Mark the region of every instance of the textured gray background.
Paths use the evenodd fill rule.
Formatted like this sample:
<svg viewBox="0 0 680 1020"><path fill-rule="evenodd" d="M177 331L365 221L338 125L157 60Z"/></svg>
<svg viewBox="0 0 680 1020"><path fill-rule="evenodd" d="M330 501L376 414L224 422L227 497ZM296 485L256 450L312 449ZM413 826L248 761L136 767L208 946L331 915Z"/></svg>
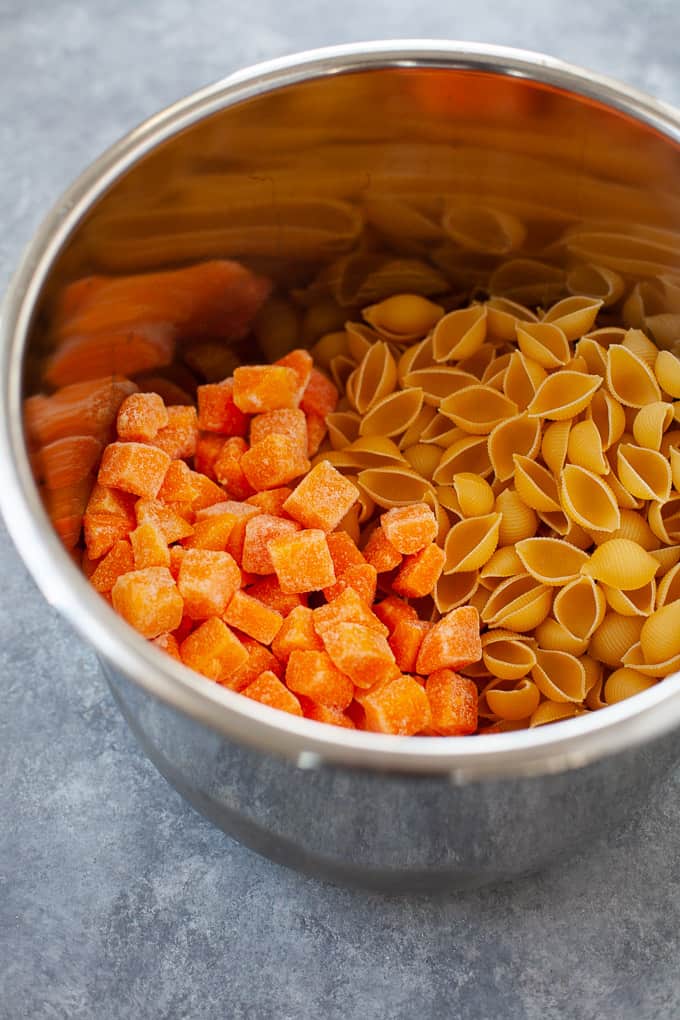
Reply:
<svg viewBox="0 0 680 1020"><path fill-rule="evenodd" d="M0 563L0 1020L31 1018L155 1018L277 1018L458 1018L462 1020L647 1020L680 1018L680 889L667 885L680 838L680 775L667 781L659 799L614 838L530 881L456 897L392 899L337 890L287 872L239 847L192 812L143 758L113 706L93 655L43 602L2 531ZM316 45L378 37L458 37L539 49L626 80L671 101L680 102L679 0L562 0L246 0L164 0L0 0L0 283L4 285L23 245L58 192L106 145L164 104L247 63Z"/></svg>

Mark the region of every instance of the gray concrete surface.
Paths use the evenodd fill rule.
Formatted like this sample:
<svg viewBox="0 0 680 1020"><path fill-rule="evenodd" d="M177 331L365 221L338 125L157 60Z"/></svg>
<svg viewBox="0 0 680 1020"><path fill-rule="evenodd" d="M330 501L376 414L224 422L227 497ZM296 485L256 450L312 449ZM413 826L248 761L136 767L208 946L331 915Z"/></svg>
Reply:
<svg viewBox="0 0 680 1020"><path fill-rule="evenodd" d="M454 897L392 899L334 889L282 870L239 847L191 811L144 759L114 708L93 654L45 604L2 531L0 550L0 1020L32 1018L135 1020L403 1018L474 1020L674 1020L680 1016L680 891L679 883L680 775L667 780L660 797L615 837L529 881ZM374 37L458 37L539 49L627 80L670 101L680 102L680 69L676 57L680 18L677 0L651 0L646 6L629 0L480 0L476 2L321 0L193 0L0 0L0 284L4 285L21 249L50 203L75 174L106 145L158 107L246 63L316 45Z"/></svg>

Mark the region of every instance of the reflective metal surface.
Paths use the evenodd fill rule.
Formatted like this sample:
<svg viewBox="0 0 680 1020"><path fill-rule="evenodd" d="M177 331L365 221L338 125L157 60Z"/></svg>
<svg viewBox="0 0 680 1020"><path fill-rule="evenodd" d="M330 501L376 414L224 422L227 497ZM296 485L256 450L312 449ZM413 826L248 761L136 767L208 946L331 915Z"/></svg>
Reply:
<svg viewBox="0 0 680 1020"><path fill-rule="evenodd" d="M193 675L135 635L91 589L53 535L33 482L22 433L21 397L39 384L41 359L50 348L49 309L56 288L81 273L134 271L219 255L234 256L289 286L306 287L322 267L355 250L425 259L463 292L481 285L508 256L491 240L477 252L463 251L436 227L445 211L493 209L523 223L524 236L513 256L568 268L592 261L635 279L670 280L651 310L672 339L678 309L671 300L679 260L680 119L675 111L636 93L540 56L469 44L386 43L350 46L281 61L246 71L181 102L138 128L84 173L49 216L33 241L7 295L2 316L1 506L13 537L45 595L99 649L121 708L161 771L221 826L269 855L335 877L390 885L484 881L534 868L626 813L674 759L672 732L680 725L680 693L673 679L613 708L548 727L481 738L397 738L326 727L275 712Z"/></svg>

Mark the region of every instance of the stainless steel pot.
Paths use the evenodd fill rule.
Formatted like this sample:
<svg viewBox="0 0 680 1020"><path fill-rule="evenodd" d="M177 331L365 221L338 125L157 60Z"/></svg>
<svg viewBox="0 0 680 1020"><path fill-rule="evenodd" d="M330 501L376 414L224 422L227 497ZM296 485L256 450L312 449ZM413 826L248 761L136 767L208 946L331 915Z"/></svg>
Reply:
<svg viewBox="0 0 680 1020"><path fill-rule="evenodd" d="M538 223L625 223L640 231L679 226L680 113L637 93L540 55L462 43L402 42L351 45L280 60L239 73L176 104L136 129L86 170L51 212L28 249L8 291L2 314L0 460L3 478L0 500L10 533L45 596L96 647L118 705L149 756L173 785L227 833L276 860L330 879L391 889L467 886L524 873L557 859L615 824L643 802L656 782L680 756L680 690L674 677L617 706L548 727L477 738L398 738L326 727L270 710L192 674L137 636L92 590L62 548L45 515L32 477L22 432L21 400L33 383L42 348L41 315L51 292L65 278L94 269L142 268L200 255L237 254L289 282L300 282L315 260L297 248L300 238L282 213L281 231L252 247L230 234L234 186L244 207L268 201L274 215L283 208L282 181L286 181L286 199L318 197L355 203L382 189L502 198L511 209L534 202ZM327 257L342 248L343 238L329 237ZM160 230L151 244L148 225Z"/></svg>

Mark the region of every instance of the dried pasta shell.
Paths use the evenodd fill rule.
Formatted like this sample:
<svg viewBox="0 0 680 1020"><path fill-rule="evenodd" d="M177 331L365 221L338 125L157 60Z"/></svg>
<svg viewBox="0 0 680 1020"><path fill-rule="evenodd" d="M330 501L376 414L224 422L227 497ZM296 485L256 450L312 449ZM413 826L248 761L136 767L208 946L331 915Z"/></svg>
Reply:
<svg viewBox="0 0 680 1020"><path fill-rule="evenodd" d="M564 369L553 373L541 384L527 409L529 416L552 420L563 420L572 418L587 407L596 391L602 383L601 377Z"/></svg>
<svg viewBox="0 0 680 1020"><path fill-rule="evenodd" d="M620 512L614 493L603 479L579 466L571 464L565 467L562 473L560 488L560 495L563 510L569 517L586 530L605 531L612 531L620 526Z"/></svg>
<svg viewBox="0 0 680 1020"><path fill-rule="evenodd" d="M431 479L440 462L442 454L441 448L431 444L419 443L403 449L403 454L406 461L412 466L414 470L428 479Z"/></svg>
<svg viewBox="0 0 680 1020"><path fill-rule="evenodd" d="M497 547L501 518L501 514L494 513L461 521L454 525L447 535L444 547L446 558L444 569L444 574L467 572L479 569L490 557Z"/></svg>
<svg viewBox="0 0 680 1020"><path fill-rule="evenodd" d="M491 386L502 392L506 371L511 361L513 352L507 351L497 356L489 365L483 375L481 380L483 384Z"/></svg>
<svg viewBox="0 0 680 1020"><path fill-rule="evenodd" d="M358 479L356 475L346 474L347 479L357 486L359 494L356 502L350 513L355 509L359 509L357 519L359 524L364 524L372 518L376 509L376 505L372 498L358 484Z"/></svg>
<svg viewBox="0 0 680 1020"><path fill-rule="evenodd" d="M664 502L669 498L672 483L671 466L661 453L656 450L640 447L627 443L621 443L617 449L617 475L623 486L634 496L643 500L653 500Z"/></svg>
<svg viewBox="0 0 680 1020"><path fill-rule="evenodd" d="M495 297L502 297L521 304L545 306L556 300L565 292L565 274L563 270L550 264L530 259L512 259L503 263L489 278L489 291Z"/></svg>
<svg viewBox="0 0 680 1020"><path fill-rule="evenodd" d="M611 394L624 406L639 408L661 399L661 393L654 374L648 364L622 344L612 344L607 351L607 368L606 383Z"/></svg>
<svg viewBox="0 0 680 1020"><path fill-rule="evenodd" d="M655 684L654 680L626 667L621 667L610 674L604 685L604 701L609 705L617 703L648 689Z"/></svg>
<svg viewBox="0 0 680 1020"><path fill-rule="evenodd" d="M366 254L359 252L343 258L335 268L331 285L334 297L340 305L347 307L361 307L399 293L407 292L430 296L444 293L449 287L448 280L430 264L418 259L391 258L373 254Z"/></svg>
<svg viewBox="0 0 680 1020"><path fill-rule="evenodd" d="M663 678L680 671L680 653L662 661L648 662L644 659L640 642L638 642L629 648L622 658L623 665L647 677L658 678Z"/></svg>
<svg viewBox="0 0 680 1020"><path fill-rule="evenodd" d="M515 487L522 501L528 506L540 512L552 512L561 510L557 485L552 475L542 466L525 456L515 454L513 458L515 466Z"/></svg>
<svg viewBox="0 0 680 1020"><path fill-rule="evenodd" d="M313 466L322 461L328 462L341 472L354 472L357 468L357 463L355 458L343 448L338 450L322 450L314 457L310 460Z"/></svg>
<svg viewBox="0 0 680 1020"><path fill-rule="evenodd" d="M588 644L587 640L583 640L576 637L552 617L548 617L536 628L535 637L541 649L567 652L572 655L579 656L585 652Z"/></svg>
<svg viewBox="0 0 680 1020"><path fill-rule="evenodd" d="M610 533L600 532L595 534L595 541L598 545L605 541L620 538L629 539L648 551L656 549L659 543L657 538L642 515L632 510L622 509L620 513L621 522L619 528Z"/></svg>
<svg viewBox="0 0 680 1020"><path fill-rule="evenodd" d="M658 577L664 577L676 564L680 562L680 545L671 545L663 548L656 549L651 551L651 555L656 559L659 566L656 576L658 581Z"/></svg>
<svg viewBox="0 0 680 1020"><path fill-rule="evenodd" d="M459 606L469 604L474 597L479 585L479 576L477 571L470 572L441 575L436 584L433 594L435 605L439 613L444 614Z"/></svg>
<svg viewBox="0 0 680 1020"><path fill-rule="evenodd" d="M503 481L512 477L515 467L513 457L517 454L533 459L537 455L541 441L541 426L538 420L528 418L527 414L520 414L501 422L493 428L488 438L488 453L496 477Z"/></svg>
<svg viewBox="0 0 680 1020"><path fill-rule="evenodd" d="M414 420L401 437L398 445L402 448L413 445L418 442L423 441L423 435L429 425L437 416L437 412L435 408L424 404Z"/></svg>
<svg viewBox="0 0 680 1020"><path fill-rule="evenodd" d="M357 468L380 467L402 464L405 460L401 452L394 442L385 436L372 436L368 437L360 437L347 447L344 452L350 456Z"/></svg>
<svg viewBox="0 0 680 1020"><path fill-rule="evenodd" d="M559 301L548 310L542 321L555 324L563 331L567 339L571 341L581 337L592 329L597 315L603 304L602 300L583 296L572 296Z"/></svg>
<svg viewBox="0 0 680 1020"><path fill-rule="evenodd" d="M608 326L590 332L584 335L583 339L593 339L601 346L605 348L613 344L621 344L628 330L622 327Z"/></svg>
<svg viewBox="0 0 680 1020"><path fill-rule="evenodd" d="M362 314L368 323L383 337L396 343L408 343L425 336L444 315L444 309L418 294L408 293L401 293L392 296L377 304L371 305L363 309Z"/></svg>
<svg viewBox="0 0 680 1020"><path fill-rule="evenodd" d="M658 401L647 405L639 410L635 417L633 425L633 435L639 446L647 447L653 450L660 450L663 436L673 421L673 408L671 404L662 401Z"/></svg>
<svg viewBox="0 0 680 1020"><path fill-rule="evenodd" d="M640 642L645 662L651 663L664 661L680 654L680 601L675 601L664 605L651 614L643 623L640 634Z"/></svg>
<svg viewBox="0 0 680 1020"><path fill-rule="evenodd" d="M527 719L537 710L540 700L540 692L534 683L525 677L513 690L492 689L487 691L486 700L489 707L500 719L515 721Z"/></svg>
<svg viewBox="0 0 680 1020"><path fill-rule="evenodd" d="M448 448L452 443L467 436L463 429L451 425L451 421L439 412L435 410L433 416L421 431L419 438L420 442L427 443L433 443L444 448Z"/></svg>
<svg viewBox="0 0 680 1020"><path fill-rule="evenodd" d="M552 422L547 426L543 434L541 446L541 454L545 463L554 475L559 475L563 469L567 456L569 435L572 425L570 420Z"/></svg>
<svg viewBox="0 0 680 1020"><path fill-rule="evenodd" d="M487 302L487 336L489 340L515 341L517 323L538 322L536 314L524 305L501 297L494 297Z"/></svg>
<svg viewBox="0 0 680 1020"><path fill-rule="evenodd" d="M336 411L327 415L326 422L328 429L328 438L334 450L342 450L358 438L361 419L354 411Z"/></svg>
<svg viewBox="0 0 680 1020"><path fill-rule="evenodd" d="M422 389L425 403L437 407L443 404L445 399L449 399L458 391L469 388L473 385L479 385L476 378L472 375L447 366L438 365L414 370L406 373L403 378L402 387L418 387Z"/></svg>
<svg viewBox="0 0 680 1020"><path fill-rule="evenodd" d="M590 263L581 263L568 272L566 280L566 287L572 295L582 295L600 300L605 308L614 304L623 296L625 287L624 279L612 269Z"/></svg>
<svg viewBox="0 0 680 1020"><path fill-rule="evenodd" d="M466 432L473 435L488 435L497 424L509 417L517 414L517 406L501 393L491 387L477 383L466 387L443 399L441 405L441 412Z"/></svg>
<svg viewBox="0 0 680 1020"><path fill-rule="evenodd" d="M485 344L475 352L475 353L459 361L457 366L460 370L471 374L480 380L485 373L496 358L496 352L494 347L490 344Z"/></svg>
<svg viewBox="0 0 680 1020"><path fill-rule="evenodd" d="M486 325L487 311L485 305L471 305L471 306L451 311L438 321L433 331L432 340L432 348L435 361L459 361L475 354L484 344L486 337Z"/></svg>
<svg viewBox="0 0 680 1020"><path fill-rule="evenodd" d="M680 600L680 564L674 564L661 578L658 582L655 608L660 608L665 605L675 601Z"/></svg>
<svg viewBox="0 0 680 1020"><path fill-rule="evenodd" d="M438 502L448 510L454 514L461 520L463 516L455 490L451 484L446 486L438 486L435 491Z"/></svg>
<svg viewBox="0 0 680 1020"><path fill-rule="evenodd" d="M678 490L678 484L680 481L680 450L672 446L669 451L671 474L675 489Z"/></svg>
<svg viewBox="0 0 680 1020"><path fill-rule="evenodd" d="M609 474L610 466L602 451L600 436L596 426L590 418L574 424L568 436L568 455L570 462L594 474L605 475Z"/></svg>
<svg viewBox="0 0 680 1020"><path fill-rule="evenodd" d="M624 591L609 586L603 583L601 587L611 609L623 616L639 616L646 617L655 609L656 587L656 582L653 578L647 583L636 589Z"/></svg>
<svg viewBox="0 0 680 1020"><path fill-rule="evenodd" d="M490 594L480 615L483 621L491 627L503 628L517 632L525 632L533 630L548 616L552 603L552 589L539 583L528 574L522 574L499 584Z"/></svg>
<svg viewBox="0 0 680 1020"><path fill-rule="evenodd" d="M446 509L441 505L435 492L429 489L425 495L423 500L432 510L435 516L437 523L437 533L434 540L443 547L446 537L450 530L452 525L451 517Z"/></svg>
<svg viewBox="0 0 680 1020"><path fill-rule="evenodd" d="M478 585L473 593L470 597L467 604L475 608L481 617L491 593L480 585ZM451 579L469 575L462 575L454 574L452 575L442 575L442 577L448 576Z"/></svg>
<svg viewBox="0 0 680 1020"><path fill-rule="evenodd" d="M594 683L588 692L585 699L585 704L587 708L594 711L606 707L606 703L603 698L604 677L602 664L596 663L600 670L600 674L596 679Z"/></svg>
<svg viewBox="0 0 680 1020"><path fill-rule="evenodd" d="M669 351L658 351L654 365L654 370L655 376L663 391L674 399L680 399L680 361L677 356Z"/></svg>
<svg viewBox="0 0 680 1020"><path fill-rule="evenodd" d="M638 329L629 329L626 334L622 342L622 346L634 353L638 358L647 364L649 368L653 371L658 353L658 348L656 344L646 336L642 330Z"/></svg>
<svg viewBox="0 0 680 1020"><path fill-rule="evenodd" d="M486 632L482 637L482 653L483 661L488 671L494 676L504 680L517 680L527 675L536 663L536 656L534 651L527 641L518 637L514 631L498 629Z"/></svg>
<svg viewBox="0 0 680 1020"><path fill-rule="evenodd" d="M603 675L603 665L588 655L582 655L581 660L586 673L586 688L589 693L598 683L602 681Z"/></svg>
<svg viewBox="0 0 680 1020"><path fill-rule="evenodd" d="M581 714L577 705L573 703L564 703L560 704L553 701L546 700L540 704L530 719L529 725L531 728L569 719Z"/></svg>
<svg viewBox="0 0 680 1020"><path fill-rule="evenodd" d="M671 494L670 498L664 502L658 502L652 501L649 505L647 516L648 523L652 531L664 544L672 545L680 543L680 495Z"/></svg>
<svg viewBox="0 0 680 1020"><path fill-rule="evenodd" d="M576 349L576 354L584 360L586 367L588 373L605 377L607 364L606 349L591 337L586 336L577 342Z"/></svg>
<svg viewBox="0 0 680 1020"><path fill-rule="evenodd" d="M405 432L418 416L423 404L423 391L417 387L412 387L396 391L376 401L363 417L360 422L359 431L362 436L377 435L392 437Z"/></svg>
<svg viewBox="0 0 680 1020"><path fill-rule="evenodd" d="M379 506L386 509L397 506L403 506L413 502L422 502L427 492L432 490L430 483L405 464L386 467L372 468L360 471L357 477L358 484L371 498Z"/></svg>
<svg viewBox="0 0 680 1020"><path fill-rule="evenodd" d="M593 543L593 537L584 530L581 526L570 520L569 519L567 531L563 534L564 540L584 551L590 548ZM610 536L605 533L605 538Z"/></svg>
<svg viewBox="0 0 680 1020"><path fill-rule="evenodd" d="M617 400L604 390L600 390L594 394L586 413L588 419L593 421L599 433L602 449L606 451L621 438L625 430L626 422L624 409Z"/></svg>
<svg viewBox="0 0 680 1020"><path fill-rule="evenodd" d="M355 361L347 355L337 355L332 358L330 362L329 367L332 379L336 386L341 392L345 390L348 381L355 369Z"/></svg>
<svg viewBox="0 0 680 1020"><path fill-rule="evenodd" d="M582 640L588 639L601 624L606 613L606 600L599 586L589 577L582 577L571 582L556 594L553 609L554 618L570 633Z"/></svg>
<svg viewBox="0 0 680 1020"><path fill-rule="evenodd" d="M402 387L406 385L405 378L408 373L424 368L432 367L434 364L432 349L432 338L429 336L423 340L406 348L400 357L397 366L397 374L399 383Z"/></svg>
<svg viewBox="0 0 680 1020"><path fill-rule="evenodd" d="M540 520L553 534L561 538L565 538L573 523L562 510L554 512L538 512L538 516Z"/></svg>
<svg viewBox="0 0 680 1020"><path fill-rule="evenodd" d="M316 364L325 370L329 372L332 359L338 356L349 356L348 338L347 334L344 330L328 333L320 337L310 350Z"/></svg>
<svg viewBox="0 0 680 1020"><path fill-rule="evenodd" d="M530 358L520 351L513 351L502 379L502 389L506 396L516 404L520 410L525 410L533 398L536 391L547 375L545 369L537 362Z"/></svg>
<svg viewBox="0 0 680 1020"><path fill-rule="evenodd" d="M465 517L480 517L490 514L494 507L495 498L491 486L479 475L468 472L460 472L453 476L452 484L455 491L460 512Z"/></svg>
<svg viewBox="0 0 680 1020"><path fill-rule="evenodd" d="M455 474L472 472L486 478L491 473L492 468L488 455L486 436L477 436L469 435L453 442L444 453L433 476L433 481L438 485L451 485Z"/></svg>
<svg viewBox="0 0 680 1020"><path fill-rule="evenodd" d="M447 208L442 219L442 226L446 234L464 249L487 255L504 255L521 247L526 236L526 229L523 223L513 214L490 207L475 205L461 205L456 203Z"/></svg>
<svg viewBox="0 0 680 1020"><path fill-rule="evenodd" d="M605 664L617 669L621 664L625 655L631 647L639 641L644 620L637 616L623 616L614 612L608 612L600 625L592 635L589 648L589 653L592 657Z"/></svg>
<svg viewBox="0 0 680 1020"><path fill-rule="evenodd" d="M516 545L516 550L525 570L543 584L560 587L579 576L581 568L588 560L588 555L581 550L560 539L537 537L520 540Z"/></svg>
<svg viewBox="0 0 680 1020"><path fill-rule="evenodd" d="M590 558L580 569L581 573L623 591L630 591L646 585L654 576L659 565L651 554L629 539L618 538L603 542L594 550Z"/></svg>
<svg viewBox="0 0 680 1020"><path fill-rule="evenodd" d="M352 385L347 387L347 393L356 410L361 414L365 414L375 403L393 391L397 382L397 371L396 364L385 342L380 342L373 345L368 351L352 375Z"/></svg>
<svg viewBox="0 0 680 1020"><path fill-rule="evenodd" d="M515 545L519 541L532 537L535 533L538 526L538 519L534 510L525 503L514 489L506 489L496 497L495 508L496 512L501 514L501 522L499 536L499 541L501 546Z"/></svg>
<svg viewBox="0 0 680 1020"><path fill-rule="evenodd" d="M603 476L603 480L612 491L621 510L626 509L631 510L638 509L643 505L642 501L633 496L621 483L614 472L610 471L606 476Z"/></svg>
<svg viewBox="0 0 680 1020"><path fill-rule="evenodd" d="M543 695L551 701L561 703L566 702L581 703L586 695L586 677L584 667L576 656L564 651L539 649L536 654L537 662L531 673L532 678Z"/></svg>
<svg viewBox="0 0 680 1020"><path fill-rule="evenodd" d="M350 357L354 359L357 364L361 362L371 348L382 339L378 333L363 323L348 321L344 323L347 340L347 352Z"/></svg>
<svg viewBox="0 0 680 1020"><path fill-rule="evenodd" d="M536 362L545 369L552 370L565 365L572 357L569 343L562 329L553 323L543 321L538 323L517 324L517 343L521 352L527 357Z"/></svg>
<svg viewBox="0 0 680 1020"><path fill-rule="evenodd" d="M513 545L498 547L480 571L480 581L488 590L493 590L502 579L515 576L522 572L522 563Z"/></svg>

